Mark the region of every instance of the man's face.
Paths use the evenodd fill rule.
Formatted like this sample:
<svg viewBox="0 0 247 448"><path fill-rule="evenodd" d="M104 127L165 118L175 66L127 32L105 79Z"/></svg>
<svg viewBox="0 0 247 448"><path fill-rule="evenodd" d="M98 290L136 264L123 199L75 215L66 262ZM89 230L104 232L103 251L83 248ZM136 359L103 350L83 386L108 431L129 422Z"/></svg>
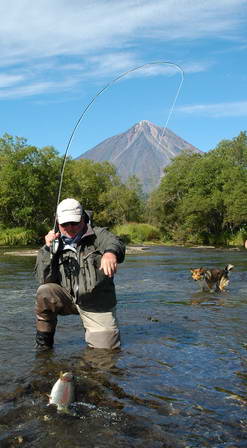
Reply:
<svg viewBox="0 0 247 448"><path fill-rule="evenodd" d="M66 236L66 237L73 238L84 228L85 224L83 218L79 223L75 222L71 222L60 224L58 224L60 233Z"/></svg>

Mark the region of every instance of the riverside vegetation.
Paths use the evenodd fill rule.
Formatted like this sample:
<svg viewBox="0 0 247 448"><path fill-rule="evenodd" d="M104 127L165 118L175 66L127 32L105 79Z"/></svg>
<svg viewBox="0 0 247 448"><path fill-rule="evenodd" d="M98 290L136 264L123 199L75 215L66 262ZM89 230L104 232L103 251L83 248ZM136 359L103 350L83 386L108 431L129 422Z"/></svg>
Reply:
<svg viewBox="0 0 247 448"><path fill-rule="evenodd" d="M147 197L143 194L141 185L137 177L131 176L124 185L116 172L116 168L108 162L98 163L85 159L75 160L67 159L61 197L75 197L84 205L85 209L94 211L93 218L94 224L107 227L125 238L127 243L153 243L220 245L242 245L247 236L247 132L242 132L233 140L223 140L212 150L207 153L195 153L185 152L173 159L169 166L164 169L164 174L157 189ZM4 134L0 141L0 245L34 245L43 243L43 235L53 226L62 159L55 147L47 146L40 149L27 143L25 138Z"/></svg>

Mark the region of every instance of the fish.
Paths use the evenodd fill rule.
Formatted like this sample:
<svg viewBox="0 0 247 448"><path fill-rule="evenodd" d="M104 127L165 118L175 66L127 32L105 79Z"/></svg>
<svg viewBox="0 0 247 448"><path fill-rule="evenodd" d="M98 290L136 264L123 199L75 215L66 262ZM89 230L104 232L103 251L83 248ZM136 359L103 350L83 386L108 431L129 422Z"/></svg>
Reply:
<svg viewBox="0 0 247 448"><path fill-rule="evenodd" d="M57 406L57 411L62 412L67 412L70 404L75 401L75 384L74 377L72 372L60 372L60 377L53 386L51 392L49 396L49 405L53 404Z"/></svg>

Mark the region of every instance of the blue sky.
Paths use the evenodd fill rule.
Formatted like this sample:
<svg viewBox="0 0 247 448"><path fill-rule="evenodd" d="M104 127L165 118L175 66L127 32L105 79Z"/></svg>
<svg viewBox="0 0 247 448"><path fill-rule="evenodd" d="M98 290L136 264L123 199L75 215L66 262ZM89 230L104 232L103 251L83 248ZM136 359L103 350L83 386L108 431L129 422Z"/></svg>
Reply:
<svg viewBox="0 0 247 448"><path fill-rule="evenodd" d="M204 151L212 150L222 139L232 139L242 131L247 131L247 0L51 0L9 0L0 4L0 48L1 52L0 91L1 110L0 135L5 133L26 138L29 145L40 147L52 145L63 155L76 122L92 99L96 98L77 128L70 149L70 156L76 157L105 139L128 129L140 120L147 120L164 127L184 73L184 80L167 127L190 143ZM95 95L119 75L145 64L143 68L135 71L115 82L100 95ZM157 61L166 61L171 64L149 64Z"/></svg>

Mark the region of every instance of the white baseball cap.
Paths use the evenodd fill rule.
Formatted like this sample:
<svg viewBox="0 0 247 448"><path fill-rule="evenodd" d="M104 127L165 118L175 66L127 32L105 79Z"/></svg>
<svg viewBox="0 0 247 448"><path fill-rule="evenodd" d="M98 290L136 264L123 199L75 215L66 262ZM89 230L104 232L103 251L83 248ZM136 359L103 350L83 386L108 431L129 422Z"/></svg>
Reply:
<svg viewBox="0 0 247 448"><path fill-rule="evenodd" d="M57 208L57 219L59 224L63 224L67 222L80 222L82 217L83 211L81 204L76 200L72 198L67 198L60 202L60 203Z"/></svg>

